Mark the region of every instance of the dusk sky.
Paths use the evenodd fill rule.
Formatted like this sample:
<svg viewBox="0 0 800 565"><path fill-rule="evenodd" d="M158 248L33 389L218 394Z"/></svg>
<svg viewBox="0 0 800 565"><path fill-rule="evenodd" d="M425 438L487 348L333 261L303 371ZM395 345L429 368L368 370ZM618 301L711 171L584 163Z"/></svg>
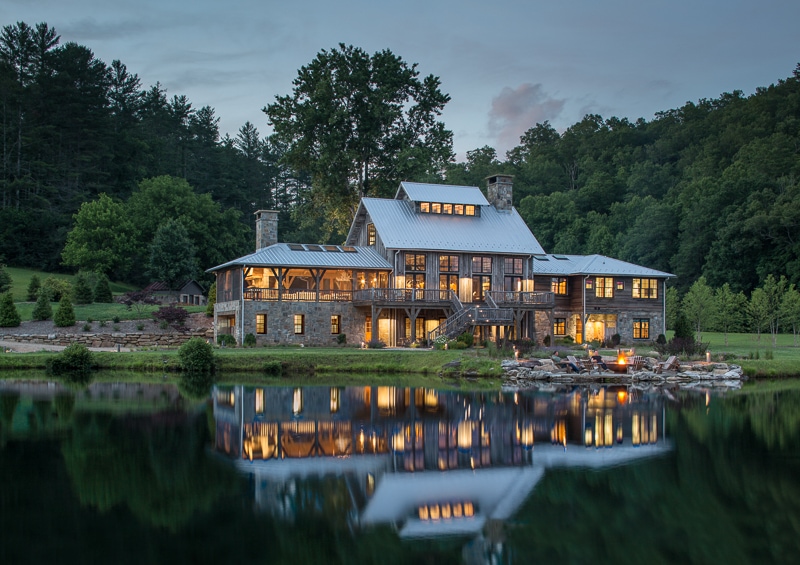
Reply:
<svg viewBox="0 0 800 565"><path fill-rule="evenodd" d="M46 22L57 30L63 43L71 41L87 46L106 64L117 58L148 87L159 81L170 96L184 93L195 107L212 106L220 120L221 133L233 136L248 119L264 136L271 132L262 108L278 95L289 94L298 69L311 61L321 49L332 49L340 43L351 44L372 53L387 48L409 63L417 63L421 75L439 75L443 91L452 96L441 119L454 134L454 147L460 161L468 150L488 145L496 148L501 159L527 129L546 119L561 132L588 113L649 120L658 112L738 89L747 94L791 75L800 60L800 2L787 0L636 0L512 0L444 2L432 0L387 3L362 0L281 2L245 0L179 2L174 0L4 0L0 6L0 25Z"/></svg>

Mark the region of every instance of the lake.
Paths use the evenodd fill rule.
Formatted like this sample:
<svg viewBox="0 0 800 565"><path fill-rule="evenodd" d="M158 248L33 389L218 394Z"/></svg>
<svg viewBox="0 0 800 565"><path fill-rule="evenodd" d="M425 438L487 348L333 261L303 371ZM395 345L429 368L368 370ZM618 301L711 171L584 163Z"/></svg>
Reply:
<svg viewBox="0 0 800 565"><path fill-rule="evenodd" d="M42 381L0 382L0 563L371 563L390 564L635 563L787 563L800 561L800 382L750 384L740 391L623 386L547 386L525 391L476 392L383 386L339 387L283 387L217 386L204 398L185 398L177 386L99 383L77 388Z"/></svg>

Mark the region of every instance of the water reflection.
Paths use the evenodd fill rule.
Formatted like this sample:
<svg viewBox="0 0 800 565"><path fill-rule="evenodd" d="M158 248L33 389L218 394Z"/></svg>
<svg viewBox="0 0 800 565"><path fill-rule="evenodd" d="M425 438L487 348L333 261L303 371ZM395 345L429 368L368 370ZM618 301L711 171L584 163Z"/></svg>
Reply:
<svg viewBox="0 0 800 565"><path fill-rule="evenodd" d="M295 521L301 511L340 516L352 530L391 524L402 539L451 535L479 536L492 523L511 519L550 467L606 468L670 452L672 446L665 436L663 395L620 386L573 387L547 393L538 391L477 393L447 392L426 388L366 387L249 388L237 386L214 388L215 449L250 477L255 507L286 520Z"/></svg>

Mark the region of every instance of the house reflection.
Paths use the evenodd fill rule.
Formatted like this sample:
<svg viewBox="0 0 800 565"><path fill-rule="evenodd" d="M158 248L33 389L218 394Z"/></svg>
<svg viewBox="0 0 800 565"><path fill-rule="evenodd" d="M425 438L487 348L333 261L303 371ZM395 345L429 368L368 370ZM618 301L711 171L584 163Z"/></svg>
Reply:
<svg viewBox="0 0 800 565"><path fill-rule="evenodd" d="M317 479L336 480L348 495L337 497L335 511L352 529L377 524L393 524L402 538L480 534L487 522L510 519L548 469L575 466L597 468L623 464L669 451L671 447L664 436L664 410L661 397L621 386L574 388L558 392L448 392L425 388L369 387L248 388L240 386L214 388L215 450L231 459L240 470L250 475L257 507L293 521L308 497L309 484ZM332 502L321 506L330 514ZM310 499L323 497L321 490Z"/></svg>

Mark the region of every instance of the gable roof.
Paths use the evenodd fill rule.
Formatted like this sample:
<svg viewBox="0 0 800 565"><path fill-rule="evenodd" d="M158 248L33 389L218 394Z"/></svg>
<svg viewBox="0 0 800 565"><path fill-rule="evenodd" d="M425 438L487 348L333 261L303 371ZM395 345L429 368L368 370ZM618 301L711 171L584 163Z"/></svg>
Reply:
<svg viewBox="0 0 800 565"><path fill-rule="evenodd" d="M482 206L480 216L465 216L416 213L413 202L408 200L396 200L364 197L361 201L356 217L368 213L386 249L401 249L464 252L479 252L505 254L544 254L543 249L515 209L500 212L487 204ZM354 221L348 235L348 242L356 237L355 228L358 222Z"/></svg>
<svg viewBox="0 0 800 565"><path fill-rule="evenodd" d="M173 292L177 293L182 291L192 284L202 292L202 287L193 279L187 279L179 284L177 288L171 290L168 283L164 281L153 281L142 290L146 292Z"/></svg>
<svg viewBox="0 0 800 565"><path fill-rule="evenodd" d="M234 266L277 267L353 269L391 270L392 266L373 247L347 247L326 245L277 243L245 256L212 268L206 272L212 272Z"/></svg>
<svg viewBox="0 0 800 565"><path fill-rule="evenodd" d="M400 184L394 200L401 200L406 198L414 202L434 202L485 206L490 204L479 188L472 186L465 186L419 183L405 181Z"/></svg>
<svg viewBox="0 0 800 565"><path fill-rule="evenodd" d="M601 255L575 255L548 254L534 256L534 274L571 275L584 275L635 276L661 278L669 278L675 275Z"/></svg>

